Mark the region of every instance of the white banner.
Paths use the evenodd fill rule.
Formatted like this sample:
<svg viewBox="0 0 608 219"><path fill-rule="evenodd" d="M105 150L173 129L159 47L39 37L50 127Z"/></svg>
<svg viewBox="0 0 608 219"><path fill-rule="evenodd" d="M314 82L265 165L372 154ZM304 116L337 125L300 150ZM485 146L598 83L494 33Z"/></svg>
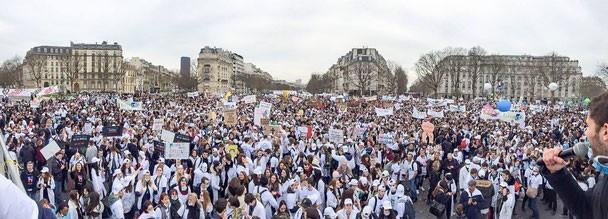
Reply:
<svg viewBox="0 0 608 219"><path fill-rule="evenodd" d="M246 104L254 103L257 102L257 98L256 95L249 95L244 97L240 100L242 101Z"/></svg>
<svg viewBox="0 0 608 219"><path fill-rule="evenodd" d="M36 98L34 98L30 103L30 107L33 108L38 108L40 107L40 103L41 103L40 99Z"/></svg>
<svg viewBox="0 0 608 219"><path fill-rule="evenodd" d="M308 128L305 126L299 126L301 127L297 127L297 131L299 136L304 137L306 137L308 133Z"/></svg>
<svg viewBox="0 0 608 219"><path fill-rule="evenodd" d="M154 131L158 131L162 130L163 124L164 123L163 119L154 119L152 127L153 132Z"/></svg>
<svg viewBox="0 0 608 219"><path fill-rule="evenodd" d="M442 118L444 117L444 113L443 110L439 111L434 111L430 109L427 109L427 115L432 117L435 118Z"/></svg>
<svg viewBox="0 0 608 219"><path fill-rule="evenodd" d="M416 107L413 108L412 116L413 118L420 119L425 119L427 116L426 112L422 111L418 111Z"/></svg>
<svg viewBox="0 0 608 219"><path fill-rule="evenodd" d="M377 96L371 96L369 97L364 97L362 98L366 101L373 101L377 100Z"/></svg>
<svg viewBox="0 0 608 219"><path fill-rule="evenodd" d="M462 106L451 104L450 106L449 104L449 109L447 109L451 112L466 112L466 106L462 105Z"/></svg>
<svg viewBox="0 0 608 219"><path fill-rule="evenodd" d="M190 98L197 97L199 96L199 93L197 92L188 92L187 95L187 97L192 97Z"/></svg>
<svg viewBox="0 0 608 219"><path fill-rule="evenodd" d="M337 129L330 129L328 135L329 133L329 140L334 143L338 144L342 144L344 141L344 135L343 130Z"/></svg>
<svg viewBox="0 0 608 219"><path fill-rule="evenodd" d="M376 111L377 116L386 116L393 115L393 109L392 107L387 109L381 108L375 108L375 113Z"/></svg>
<svg viewBox="0 0 608 219"><path fill-rule="evenodd" d="M120 109L125 110L133 111L136 110L143 110L143 103L141 102L136 102L131 99L126 100L116 99L118 105Z"/></svg>
<svg viewBox="0 0 608 219"><path fill-rule="evenodd" d="M175 137L175 133L172 132L167 130L163 129L161 133L161 140L165 142L166 143L171 143L173 142Z"/></svg>
<svg viewBox="0 0 608 219"><path fill-rule="evenodd" d="M58 86L49 86L51 87L46 87L41 89L38 93L37 96L42 96L49 95L57 93L59 93L60 90Z"/></svg>
<svg viewBox="0 0 608 219"><path fill-rule="evenodd" d="M35 89L9 89L7 94L5 95L11 98L31 98L32 93L33 93L37 90Z"/></svg>
<svg viewBox="0 0 608 219"><path fill-rule="evenodd" d="M165 159L188 159L189 157L189 143L166 143L165 150Z"/></svg>

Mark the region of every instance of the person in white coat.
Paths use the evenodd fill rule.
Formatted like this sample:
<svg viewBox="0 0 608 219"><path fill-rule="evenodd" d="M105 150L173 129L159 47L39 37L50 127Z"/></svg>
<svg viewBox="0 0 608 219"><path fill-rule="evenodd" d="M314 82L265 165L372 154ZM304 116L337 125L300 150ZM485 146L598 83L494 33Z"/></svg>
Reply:
<svg viewBox="0 0 608 219"><path fill-rule="evenodd" d="M100 161L100 159L96 157L94 157L93 159L92 157L91 172L91 181L93 185L93 189L99 194L101 198L106 197L107 193L105 186L104 187L105 177L104 168Z"/></svg>
<svg viewBox="0 0 608 219"><path fill-rule="evenodd" d="M170 201L169 197L166 193L162 193L160 196L160 201L158 205L156 206L155 211L155 219L170 219Z"/></svg>
<svg viewBox="0 0 608 219"><path fill-rule="evenodd" d="M112 219L123 219L125 218L124 213L125 215L122 198L124 194L124 187L120 182L116 182L118 183L113 185L112 192L108 198L108 204L110 205L110 209L112 214Z"/></svg>
<svg viewBox="0 0 608 219"><path fill-rule="evenodd" d="M266 177L262 177L260 180L259 185L255 187L253 191L250 191L255 194L259 194L261 200L260 200L266 210L266 218L271 218L272 216L272 208L277 209L279 208L278 203L275 198L272 194L266 187L268 181Z"/></svg>
<svg viewBox="0 0 608 219"><path fill-rule="evenodd" d="M167 182L168 184L168 179L164 176L163 172L163 168L159 166L155 169L155 173L151 178L152 182L153 182L157 189L157 191L154 196L154 203L159 203L160 201L160 195L163 193L168 193L168 187Z"/></svg>
<svg viewBox="0 0 608 219"><path fill-rule="evenodd" d="M54 196L55 183L53 177L49 172L49 170L47 167L43 167L41 171L41 173L37 186L39 189L39 196L38 194L39 200L46 199L52 204L50 205L56 206L55 203L55 194Z"/></svg>
<svg viewBox="0 0 608 219"><path fill-rule="evenodd" d="M508 219L512 218L513 209L515 204L515 199L514 194L511 193L508 188L508 184L505 182L501 182L500 185L500 190L498 195L497 193L497 199L496 208L495 212L497 212L496 218L501 219Z"/></svg>
<svg viewBox="0 0 608 219"><path fill-rule="evenodd" d="M337 213L337 219L355 219L359 211L353 207L353 202L351 199L347 198L344 202L344 207L340 210Z"/></svg>
<svg viewBox="0 0 608 219"><path fill-rule="evenodd" d="M459 186L458 188L462 191L466 190L468 187L468 182L473 179L471 176L470 172L473 167L471 161L468 159L465 160L465 165L460 169L459 176Z"/></svg>
<svg viewBox="0 0 608 219"><path fill-rule="evenodd" d="M248 212L250 212L249 216L256 216L260 218L261 219L265 219L267 218L266 211L263 204L254 197L256 196L251 193L247 193L245 196L245 202L251 210Z"/></svg>
<svg viewBox="0 0 608 219"><path fill-rule="evenodd" d="M143 210L147 210L146 209L142 209L142 204L146 201L151 201L151 203L154 199L155 194L158 193L158 189L154 183L151 178L150 173L148 170L144 170L144 172L143 176L138 182L135 190L136 194L139 198L137 200L137 209Z"/></svg>

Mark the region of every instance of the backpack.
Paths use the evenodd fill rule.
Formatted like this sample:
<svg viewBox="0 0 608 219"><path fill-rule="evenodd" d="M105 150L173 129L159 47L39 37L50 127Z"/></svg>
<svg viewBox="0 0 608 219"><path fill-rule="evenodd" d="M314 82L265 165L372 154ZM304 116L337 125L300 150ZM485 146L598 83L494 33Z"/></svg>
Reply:
<svg viewBox="0 0 608 219"><path fill-rule="evenodd" d="M459 150L463 150L466 149L467 145L468 146L466 139L467 138L462 138L464 139L461 139L459 146L458 145Z"/></svg>

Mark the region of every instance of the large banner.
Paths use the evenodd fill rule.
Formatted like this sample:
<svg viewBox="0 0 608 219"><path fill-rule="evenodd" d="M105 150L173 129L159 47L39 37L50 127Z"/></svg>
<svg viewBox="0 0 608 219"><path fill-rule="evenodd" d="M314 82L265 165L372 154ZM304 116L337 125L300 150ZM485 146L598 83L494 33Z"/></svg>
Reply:
<svg viewBox="0 0 608 219"><path fill-rule="evenodd" d="M499 120L518 124L521 128L525 127L525 120L526 116L525 112L501 112L495 109L489 105L485 105L482 109L480 113L480 118L486 120Z"/></svg>
<svg viewBox="0 0 608 219"><path fill-rule="evenodd" d="M199 95L199 93L197 92L188 92L187 95L187 97L193 98L194 97L198 97Z"/></svg>
<svg viewBox="0 0 608 219"><path fill-rule="evenodd" d="M77 148L86 148L88 145L89 139L92 137L89 135L73 135L71 139L71 146Z"/></svg>
<svg viewBox="0 0 608 219"><path fill-rule="evenodd" d="M37 95L38 97L42 96L49 95L57 93L59 93L60 90L58 86L49 86L51 87L47 87L43 88L39 91Z"/></svg>
<svg viewBox="0 0 608 219"><path fill-rule="evenodd" d="M393 108L391 107L386 109L382 108L375 108L375 111L377 115L378 116L382 117L383 116L388 116L393 115Z"/></svg>
<svg viewBox="0 0 608 219"><path fill-rule="evenodd" d="M444 117L444 113L443 110L439 111L434 111L430 109L427 109L427 115L432 117L435 118L442 118Z"/></svg>
<svg viewBox="0 0 608 219"><path fill-rule="evenodd" d="M165 158L168 159L188 159L189 157L189 143L166 143L165 146Z"/></svg>
<svg viewBox="0 0 608 219"><path fill-rule="evenodd" d="M427 117L427 113L423 111L418 111L416 107L413 108L412 116L413 118L420 119L425 119Z"/></svg>
<svg viewBox="0 0 608 219"><path fill-rule="evenodd" d="M126 100L124 100L116 99L118 107L123 110L134 111L138 111L143 110L143 103L134 101L132 99Z"/></svg>

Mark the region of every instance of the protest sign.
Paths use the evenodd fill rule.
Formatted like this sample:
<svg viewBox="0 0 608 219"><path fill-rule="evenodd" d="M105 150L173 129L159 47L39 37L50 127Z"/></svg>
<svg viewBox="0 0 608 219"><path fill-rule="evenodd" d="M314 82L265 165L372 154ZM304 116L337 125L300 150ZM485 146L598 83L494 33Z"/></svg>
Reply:
<svg viewBox="0 0 608 219"><path fill-rule="evenodd" d="M106 137L117 137L122 136L123 131L123 127L121 126L104 126L102 130L102 135Z"/></svg>
<svg viewBox="0 0 608 219"><path fill-rule="evenodd" d="M343 130L337 129L330 129L329 132L329 140L334 143L338 144L342 144L344 141L344 137Z"/></svg>
<svg viewBox="0 0 608 219"><path fill-rule="evenodd" d="M435 118L442 118L444 117L444 113L443 110L438 111L434 111L430 109L427 110L427 115L432 117Z"/></svg>
<svg viewBox="0 0 608 219"><path fill-rule="evenodd" d="M160 141L155 141L157 140L153 141L154 147L154 151L163 154L165 150L165 143L164 143Z"/></svg>
<svg viewBox="0 0 608 219"><path fill-rule="evenodd" d="M418 111L416 107L413 108L412 116L413 118L420 119L425 119L427 116L426 112L422 111Z"/></svg>
<svg viewBox="0 0 608 219"><path fill-rule="evenodd" d="M347 105L344 103L339 103L337 104L338 108L338 111L341 113L345 113L347 110Z"/></svg>
<svg viewBox="0 0 608 219"><path fill-rule="evenodd" d="M152 127L152 130L157 131L158 131L162 130L163 124L164 123L163 119L154 119Z"/></svg>
<svg viewBox="0 0 608 219"><path fill-rule="evenodd" d="M44 156L45 160L47 160L54 156L55 154L61 150L61 149L57 143L52 139L50 139L48 144L43 148L40 151L43 156Z"/></svg>
<svg viewBox="0 0 608 219"><path fill-rule="evenodd" d="M234 145L227 145L225 148L225 150L226 154L230 155L230 158L235 158L237 157L239 153L238 148L238 146L233 144Z"/></svg>
<svg viewBox="0 0 608 219"><path fill-rule="evenodd" d="M223 114L224 119L224 123L227 125L235 126L237 123L237 110L235 109L225 109L224 112L224 116Z"/></svg>
<svg viewBox="0 0 608 219"><path fill-rule="evenodd" d="M426 121L421 124L423 132L421 138L424 141L433 142L434 140L434 132L435 126L431 123L427 121Z"/></svg>
<svg viewBox="0 0 608 219"><path fill-rule="evenodd" d="M382 116L386 116L393 115L393 108L391 107L387 109L381 108L375 108L376 115L382 117Z"/></svg>
<svg viewBox="0 0 608 219"><path fill-rule="evenodd" d="M165 158L168 159L188 159L189 157L189 143L166 143L165 150Z"/></svg>
<svg viewBox="0 0 608 219"><path fill-rule="evenodd" d="M394 143L394 139L393 135L386 133L388 134L383 134L378 136L379 139L378 140L380 143L385 144L387 145L392 144Z"/></svg>
<svg viewBox="0 0 608 219"><path fill-rule="evenodd" d="M172 132L167 130L163 129L161 133L161 140L166 143L172 143L174 141L175 137L175 133Z"/></svg>
<svg viewBox="0 0 608 219"><path fill-rule="evenodd" d="M199 95L199 93L197 92L188 92L187 95L188 97L193 98L194 97L198 97Z"/></svg>
<svg viewBox="0 0 608 219"><path fill-rule="evenodd" d="M240 100L242 101L246 104L249 104L257 102L257 99L255 95L249 95L244 97Z"/></svg>
<svg viewBox="0 0 608 219"><path fill-rule="evenodd" d="M72 136L70 145L73 147L80 148L86 148L91 137L90 135L76 135L76 134Z"/></svg>
<svg viewBox="0 0 608 219"><path fill-rule="evenodd" d="M189 143L193 140L192 139L190 136L179 133L176 133L174 137L174 138L173 142L180 143Z"/></svg>

